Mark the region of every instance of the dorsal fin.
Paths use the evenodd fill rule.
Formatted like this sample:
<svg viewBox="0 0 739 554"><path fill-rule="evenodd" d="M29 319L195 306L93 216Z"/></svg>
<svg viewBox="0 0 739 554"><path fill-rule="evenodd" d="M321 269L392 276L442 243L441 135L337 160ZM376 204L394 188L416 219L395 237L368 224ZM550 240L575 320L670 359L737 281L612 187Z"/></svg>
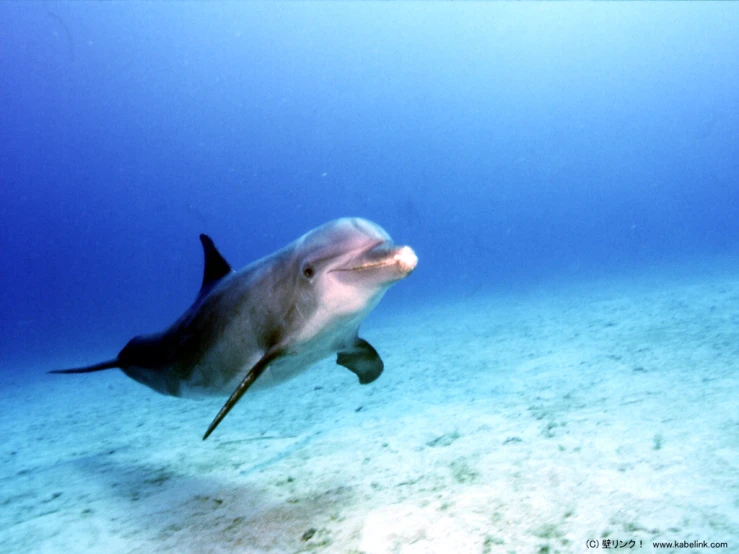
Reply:
<svg viewBox="0 0 739 554"><path fill-rule="evenodd" d="M202 244L204 252L204 272L201 287L198 296L198 300L205 296L222 278L232 272L232 268L222 255L219 253L210 237L204 234L200 234L200 240Z"/></svg>

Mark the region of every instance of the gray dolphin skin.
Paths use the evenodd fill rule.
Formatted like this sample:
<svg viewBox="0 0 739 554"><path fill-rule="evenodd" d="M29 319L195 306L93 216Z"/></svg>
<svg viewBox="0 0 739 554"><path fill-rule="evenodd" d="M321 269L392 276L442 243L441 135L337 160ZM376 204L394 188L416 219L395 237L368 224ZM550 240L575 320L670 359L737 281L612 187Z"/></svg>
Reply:
<svg viewBox="0 0 739 554"><path fill-rule="evenodd" d="M362 218L342 218L325 224L309 232L280 250L237 271L233 270L207 235L200 235L205 257L204 275L200 291L194 302L182 316L164 331L132 338L114 359L85 367L51 371L50 373L86 373L119 367L128 376L162 394L183 397L231 395L206 431L203 440L208 437L249 388L269 387L285 382L319 361L336 353L336 361L356 374L361 384L372 383L383 371L383 362L374 348L358 336L358 327L391 285L409 275L416 268L417 258L411 247L394 245L390 237L380 226Z"/></svg>

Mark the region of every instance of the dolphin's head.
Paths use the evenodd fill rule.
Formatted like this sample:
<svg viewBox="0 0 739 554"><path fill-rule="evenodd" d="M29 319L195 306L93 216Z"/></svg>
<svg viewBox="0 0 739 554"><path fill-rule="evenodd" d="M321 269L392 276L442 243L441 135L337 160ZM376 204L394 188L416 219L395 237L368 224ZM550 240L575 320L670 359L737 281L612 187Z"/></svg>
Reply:
<svg viewBox="0 0 739 554"><path fill-rule="evenodd" d="M362 218L342 218L325 224L309 232L294 243L294 266L302 291L302 297L312 314L305 314L309 320L307 335L312 336L324 329L337 325L356 326L379 301L391 285L409 275L416 268L417 258L411 247L395 245L386 231L376 224Z"/></svg>

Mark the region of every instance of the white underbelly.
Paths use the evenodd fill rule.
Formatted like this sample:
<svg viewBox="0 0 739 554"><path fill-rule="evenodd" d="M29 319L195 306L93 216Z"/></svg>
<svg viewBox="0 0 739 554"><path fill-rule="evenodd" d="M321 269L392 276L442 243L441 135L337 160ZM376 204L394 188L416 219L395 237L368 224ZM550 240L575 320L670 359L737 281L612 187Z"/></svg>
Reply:
<svg viewBox="0 0 739 554"><path fill-rule="evenodd" d="M300 345L293 345L293 352L278 358L268 366L251 386L250 390L266 389L283 383L292 379L320 361L333 355L356 336L356 326L350 326L348 332L344 326L325 332ZM195 368L187 382L182 382L181 395L190 397L229 396L239 385L262 356L264 352L256 351L246 359L239 360L240 370L222 371L223 367L234 366L238 356L233 356L233 351L215 349L200 366Z"/></svg>
<svg viewBox="0 0 739 554"><path fill-rule="evenodd" d="M258 379L254 383L251 388L255 390L268 388L279 385L294 378L314 365L321 360L331 355L331 352L325 352L321 353L313 352L303 354L286 356L279 359L269 365ZM248 368L243 374L242 379L248 371Z"/></svg>

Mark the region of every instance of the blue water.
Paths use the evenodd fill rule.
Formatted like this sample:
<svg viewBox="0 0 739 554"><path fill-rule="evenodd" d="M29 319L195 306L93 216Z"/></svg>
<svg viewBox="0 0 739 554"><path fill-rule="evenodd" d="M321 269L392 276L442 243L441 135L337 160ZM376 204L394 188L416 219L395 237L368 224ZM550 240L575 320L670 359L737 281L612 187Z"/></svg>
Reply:
<svg viewBox="0 0 739 554"><path fill-rule="evenodd" d="M89 363L87 352L114 354L134 334L157 330L169 324L193 299L201 279L200 231L208 233L235 268L271 252L326 220L347 215L366 217L382 225L400 243L413 245L421 261L413 277L395 287L380 307L384 312L485 290L500 292L565 279L589 279L615 272L637 272L662 264L695 269L739 254L739 4L651 4L264 3L3 3L0 9L0 361L7 372L29 358L47 370L63 359Z"/></svg>

